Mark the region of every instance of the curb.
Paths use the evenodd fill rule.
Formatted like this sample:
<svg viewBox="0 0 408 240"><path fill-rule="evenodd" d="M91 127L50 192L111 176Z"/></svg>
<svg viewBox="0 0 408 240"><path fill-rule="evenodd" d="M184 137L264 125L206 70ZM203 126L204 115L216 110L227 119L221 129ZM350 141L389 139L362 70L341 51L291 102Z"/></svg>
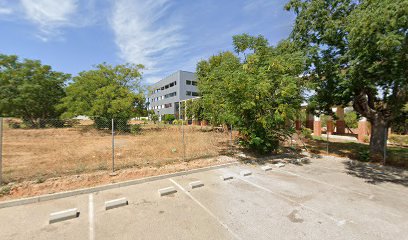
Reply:
<svg viewBox="0 0 408 240"><path fill-rule="evenodd" d="M30 204L68 197L84 194L92 193L111 189L124 187L154 181L165 179L171 177L175 177L190 174L213 170L230 166L240 163L236 161L230 163L212 166L200 168L173 173L166 174L157 176L152 176L144 178L115 183L88 188L79 189L70 191L43 195L32 197L14 200L4 202L0 202L0 209L10 207Z"/></svg>

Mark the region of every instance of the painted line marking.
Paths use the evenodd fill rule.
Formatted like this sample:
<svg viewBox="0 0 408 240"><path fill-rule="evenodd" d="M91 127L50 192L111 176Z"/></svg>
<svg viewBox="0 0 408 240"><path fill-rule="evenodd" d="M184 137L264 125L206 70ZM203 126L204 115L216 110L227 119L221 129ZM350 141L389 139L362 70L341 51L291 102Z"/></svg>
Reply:
<svg viewBox="0 0 408 240"><path fill-rule="evenodd" d="M223 226L234 238L241 240L244 240L241 238L235 233L224 223L212 212L194 197L185 189L179 184L174 180L171 178L168 180L170 181L174 184L191 199L196 203L212 217L216 220L217 220L219 224Z"/></svg>
<svg viewBox="0 0 408 240"><path fill-rule="evenodd" d="M90 240L94 240L95 239L94 228L95 230L94 213L94 200L92 192L90 195L89 193L89 210L88 208L89 214L89 238Z"/></svg>
<svg viewBox="0 0 408 240"><path fill-rule="evenodd" d="M284 199L288 201L298 205L305 209L306 209L314 213L322 216L331 220L335 222L337 226L341 226L345 224L346 222L346 220L339 220L329 215L314 209L296 201L289 198L285 196L270 190L270 189L264 187L245 179L244 179L240 177L237 178L255 187L265 191L279 197Z"/></svg>
<svg viewBox="0 0 408 240"><path fill-rule="evenodd" d="M343 191L350 192L366 197L370 199L370 200L374 198L374 195L360 192L354 190L348 189L335 185L325 182L311 178L307 177L291 172L279 169L275 171L280 172L295 176L311 181L312 181L325 185L338 189Z"/></svg>

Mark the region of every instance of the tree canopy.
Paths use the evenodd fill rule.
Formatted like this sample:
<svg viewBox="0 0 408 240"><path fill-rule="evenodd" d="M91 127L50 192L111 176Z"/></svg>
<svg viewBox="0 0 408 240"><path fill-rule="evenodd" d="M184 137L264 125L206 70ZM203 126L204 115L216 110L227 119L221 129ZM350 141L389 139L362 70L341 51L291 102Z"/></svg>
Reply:
<svg viewBox="0 0 408 240"><path fill-rule="evenodd" d="M66 88L66 96L60 106L61 109L65 109L64 117L73 117L79 115L86 115L96 120L98 127L108 127L111 125L106 122L113 118L117 121L122 121L124 125L127 120L141 114L145 109L144 103L145 101L143 91L140 86L142 65L133 65L129 64L112 66L107 64L98 64L96 69L82 72L77 76L73 78L73 82Z"/></svg>
<svg viewBox="0 0 408 240"><path fill-rule="evenodd" d="M408 26L408 0L365 0L361 1L345 0L292 0L285 6L289 10L293 10L297 16L292 33L292 38L306 53L308 57L307 67L305 76L313 82L316 93L313 99L313 105L317 106L322 112L330 112L331 106L352 104L355 110L371 122L371 156L375 159L382 158L386 135L386 128L401 114L403 106L408 100L408 42L407 38Z"/></svg>
<svg viewBox="0 0 408 240"><path fill-rule="evenodd" d="M18 57L14 55L6 55L0 54L0 114L15 117L20 117L28 124L32 127L39 127L40 119L51 118L58 118L62 112L55 108L55 107L65 95L64 88L64 82L70 78L70 75L61 72L53 71L51 67L47 65L42 65L40 61L24 59L23 61L19 61Z"/></svg>
<svg viewBox="0 0 408 240"><path fill-rule="evenodd" d="M283 41L275 47L269 46L267 40L261 36L255 37L244 34L234 36L234 47L237 54L245 53L243 59L231 52L223 52L198 63L197 67L198 87L200 91L204 118L214 123L220 123L233 124L235 129L239 130L242 136L241 140L244 145L263 153L277 149L280 140L286 136L288 128L287 121L294 118L301 105L302 80L298 77L303 69L304 60L302 52L298 51L290 41Z"/></svg>

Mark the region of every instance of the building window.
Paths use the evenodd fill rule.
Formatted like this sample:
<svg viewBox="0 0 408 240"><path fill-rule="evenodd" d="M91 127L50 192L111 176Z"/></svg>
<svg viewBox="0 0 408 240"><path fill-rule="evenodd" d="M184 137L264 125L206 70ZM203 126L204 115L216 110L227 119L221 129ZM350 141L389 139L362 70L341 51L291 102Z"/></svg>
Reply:
<svg viewBox="0 0 408 240"><path fill-rule="evenodd" d="M167 98L168 98L176 96L178 94L176 92L172 92L172 93L167 94L162 97Z"/></svg>
<svg viewBox="0 0 408 240"><path fill-rule="evenodd" d="M200 95L196 92L192 92L192 96L198 96Z"/></svg>
<svg viewBox="0 0 408 240"><path fill-rule="evenodd" d="M165 104L165 108L171 108L172 107L172 103L167 103L169 104Z"/></svg>
<svg viewBox="0 0 408 240"><path fill-rule="evenodd" d="M192 81L192 85L195 86L197 86L197 82L196 81Z"/></svg>
<svg viewBox="0 0 408 240"><path fill-rule="evenodd" d="M186 95L189 96L191 96L192 92L190 91L186 91Z"/></svg>
<svg viewBox="0 0 408 240"><path fill-rule="evenodd" d="M171 84L170 82L170 87L173 87L174 86L174 82L172 82Z"/></svg>
<svg viewBox="0 0 408 240"><path fill-rule="evenodd" d="M186 80L186 85L191 85L192 83L192 81L190 80Z"/></svg>

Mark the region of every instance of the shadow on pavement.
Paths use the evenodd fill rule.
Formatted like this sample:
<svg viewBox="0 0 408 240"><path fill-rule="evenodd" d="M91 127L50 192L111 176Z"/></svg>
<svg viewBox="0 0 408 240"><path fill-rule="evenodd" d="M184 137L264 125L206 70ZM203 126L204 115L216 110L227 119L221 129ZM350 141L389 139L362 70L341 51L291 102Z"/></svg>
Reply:
<svg viewBox="0 0 408 240"><path fill-rule="evenodd" d="M408 187L408 179L407 175L404 175L404 170L402 169L386 167L371 164L355 163L357 162L347 161L349 162L344 162L347 173L350 175L365 179L369 183L373 184L377 184L386 182L398 184L403 186Z"/></svg>

